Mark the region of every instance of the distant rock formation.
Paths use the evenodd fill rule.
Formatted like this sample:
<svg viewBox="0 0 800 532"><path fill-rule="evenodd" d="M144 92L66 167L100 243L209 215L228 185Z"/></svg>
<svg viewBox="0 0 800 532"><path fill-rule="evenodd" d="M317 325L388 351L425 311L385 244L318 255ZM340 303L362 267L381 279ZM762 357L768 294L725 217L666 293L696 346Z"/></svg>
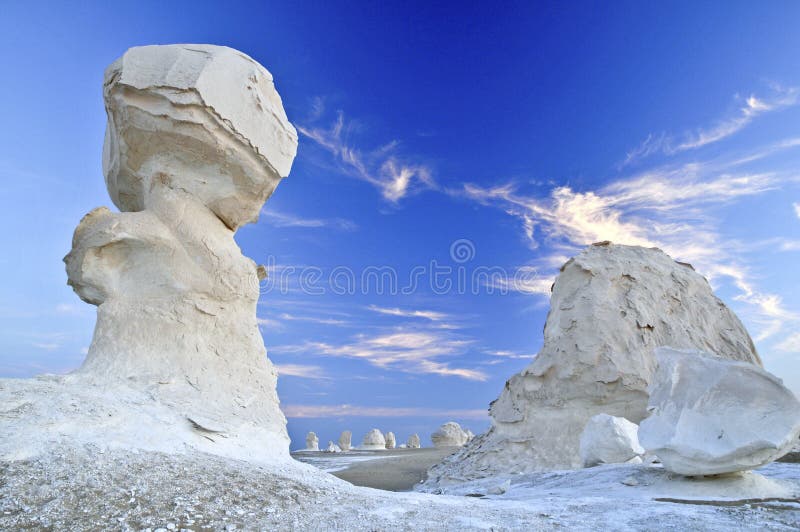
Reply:
<svg viewBox="0 0 800 532"><path fill-rule="evenodd" d="M648 405L650 416L641 423L640 439L647 452L657 455L667 470L684 475L710 475L755 469L780 457L791 450L800 435L800 403L791 391L784 387L782 381L764 370L751 364L720 359L708 353L689 350L678 350L664 347L656 350L658 366Z"/></svg>
<svg viewBox="0 0 800 532"><path fill-rule="evenodd" d="M386 441L382 432L378 429L374 428L365 435L360 449L367 450L386 450Z"/></svg>
<svg viewBox="0 0 800 532"><path fill-rule="evenodd" d="M386 445L386 449L394 449L396 445L396 441L394 433L390 431L385 436Z"/></svg>
<svg viewBox="0 0 800 532"><path fill-rule="evenodd" d="M335 453L342 452L342 450L340 446L336 445L333 441L329 441L329 443L325 450L325 452L331 453Z"/></svg>
<svg viewBox="0 0 800 532"><path fill-rule="evenodd" d="M352 435L351 431L347 430L341 433L339 440L339 446L343 452L349 451L351 448L351 443Z"/></svg>
<svg viewBox="0 0 800 532"><path fill-rule="evenodd" d="M120 213L101 207L86 214L75 231L72 249L65 259L69 283L82 300L98 307L95 333L85 361L79 370L53 386L75 383L76 389L119 390L102 408L111 411L105 419L77 423L73 435L89 439L93 429L77 429L80 425L93 426L115 444L152 448L198 447L208 452L266 458L288 457L288 437L276 392L276 372L268 359L256 319L259 279L266 273L242 253L233 237L240 226L256 221L265 201L290 170L297 146L297 133L287 118L269 72L243 53L224 47L203 44L133 47L106 69L103 90L108 120L103 151L103 167L108 192ZM143 437L141 428L155 422L168 424L170 430L150 429L157 438ZM130 399L143 419L130 413L127 406L114 403ZM51 393L76 393L59 388Z"/></svg>
<svg viewBox="0 0 800 532"><path fill-rule="evenodd" d="M319 440L317 436L314 432L308 432L306 438L306 446L305 450L310 451L319 451Z"/></svg>
<svg viewBox="0 0 800 532"><path fill-rule="evenodd" d="M431 435L431 440L435 447L460 447L466 444L470 438L468 433L464 431L458 423L450 421L440 426L438 430Z"/></svg>
<svg viewBox="0 0 800 532"><path fill-rule="evenodd" d="M640 457L645 451L641 446L638 439L638 426L623 418L611 416L607 414L599 414L592 417L587 423L580 437L580 455L584 467L590 467L601 464L622 463L630 461Z"/></svg>
<svg viewBox="0 0 800 532"><path fill-rule="evenodd" d="M451 479L473 479L497 474L580 467L579 438L588 420L596 414L605 413L638 423L646 416L647 388L652 381L656 365L653 349L666 345L707 350L727 359L761 365L756 349L740 321L713 293L706 280L688 265L676 262L660 250L604 243L590 246L563 266L552 290L551 305L544 329L544 346L531 364L509 380L499 397L490 407L492 426L488 432L476 437L462 450L433 468L429 474L429 484L446 483Z"/></svg>
<svg viewBox="0 0 800 532"><path fill-rule="evenodd" d="M410 436L409 437L407 441L407 447L410 448L415 449L420 448L421 444L419 435L415 433Z"/></svg>

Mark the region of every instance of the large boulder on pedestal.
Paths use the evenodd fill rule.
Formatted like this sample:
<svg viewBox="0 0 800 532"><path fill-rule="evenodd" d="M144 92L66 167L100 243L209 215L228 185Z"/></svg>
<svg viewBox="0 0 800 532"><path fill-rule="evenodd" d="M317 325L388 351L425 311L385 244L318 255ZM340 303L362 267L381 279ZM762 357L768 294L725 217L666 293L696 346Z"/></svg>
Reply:
<svg viewBox="0 0 800 532"><path fill-rule="evenodd" d="M772 461L791 451L800 435L800 402L776 377L754 365L721 359L699 351L665 348L657 348L658 369L651 388L648 408L650 415L640 425L640 441L648 452L657 455L667 470L684 475L710 475L755 469Z"/></svg>
<svg viewBox="0 0 800 532"><path fill-rule="evenodd" d="M654 348L666 345L712 351L723 358L760 366L761 362L750 337L739 320L713 293L707 281L688 264L676 262L660 250L603 242L589 247L564 265L552 288L551 304L544 330L544 345L531 364L508 381L497 400L490 406L491 428L430 471L428 485L483 477L498 474L582 467L578 441L585 425L592 416L605 413L638 423L647 416L648 385L652 382L656 366Z"/></svg>

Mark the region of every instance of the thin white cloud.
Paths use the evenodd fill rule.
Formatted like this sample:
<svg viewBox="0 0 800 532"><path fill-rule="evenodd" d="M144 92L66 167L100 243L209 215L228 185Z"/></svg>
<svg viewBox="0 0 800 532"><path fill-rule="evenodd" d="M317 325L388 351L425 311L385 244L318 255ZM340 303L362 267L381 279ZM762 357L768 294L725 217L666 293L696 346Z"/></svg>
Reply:
<svg viewBox="0 0 800 532"><path fill-rule="evenodd" d="M651 134L636 148L627 153L622 166L632 163L657 153L671 155L681 152L695 149L724 140L743 129L760 115L796 105L800 97L800 88L796 87L785 88L776 86L770 96L762 97L751 95L743 100L741 104L734 113L718 121L713 126L686 133L677 139L664 133L656 135Z"/></svg>
<svg viewBox="0 0 800 532"><path fill-rule="evenodd" d="M788 352L793 353L800 353L800 333L793 333L780 342L775 345L775 348L780 351Z"/></svg>
<svg viewBox="0 0 800 532"><path fill-rule="evenodd" d="M257 318L258 325L265 329L272 330L279 330L284 328L284 324L277 320L270 318Z"/></svg>
<svg viewBox="0 0 800 532"><path fill-rule="evenodd" d="M328 127L297 126L298 132L331 154L336 162L338 169L347 175L365 181L378 189L385 200L396 203L406 196L419 190L435 188L435 184L430 170L426 165L405 163L400 160L396 154L398 142L392 141L374 150L365 152L349 144L349 133L357 128L345 121L344 113L340 111L337 115L337 119Z"/></svg>
<svg viewBox="0 0 800 532"><path fill-rule="evenodd" d="M300 321L316 323L328 325L335 325L339 326L348 324L348 322L344 320L314 316L302 316L294 314L284 313L277 314L277 316L280 320L293 321Z"/></svg>
<svg viewBox="0 0 800 532"><path fill-rule="evenodd" d="M337 218L324 219L320 218L303 218L296 216L279 212L265 207L261 212L262 216L268 219L270 224L277 227L323 228L332 228L347 231L353 231L358 228L357 224L347 219Z"/></svg>
<svg viewBox="0 0 800 532"><path fill-rule="evenodd" d="M56 343L32 343L33 347L44 350L48 351L52 351L56 350L61 347L60 344Z"/></svg>
<svg viewBox="0 0 800 532"><path fill-rule="evenodd" d="M363 406L343 404L337 405L307 405L288 404L280 406L287 418L321 418L344 417L378 417L382 418L397 417L430 417L446 419L474 419L481 420L487 418L488 414L486 409L441 409L414 407L389 407Z"/></svg>
<svg viewBox="0 0 800 532"><path fill-rule="evenodd" d="M314 355L341 357L365 360L371 365L384 369L390 369L415 374L428 374L459 377L469 380L483 381L489 379L485 373L478 370L453 366L441 359L456 357L463 354L472 341L456 338L446 331L438 330L429 331L409 330L401 328L392 332L374 335L357 335L351 342L339 345L323 342L308 342L298 345L275 346L271 350L276 353L306 353Z"/></svg>
<svg viewBox="0 0 800 532"><path fill-rule="evenodd" d="M799 219L800 217L800 202L796 202L798 203L793 203L793 207L795 212L795 214Z"/></svg>
<svg viewBox="0 0 800 532"><path fill-rule="evenodd" d="M367 309L382 314L400 317L415 318L421 318L436 322L442 321L450 318L449 314L427 310L411 310L396 308L388 308L371 305Z"/></svg>
<svg viewBox="0 0 800 532"><path fill-rule="evenodd" d="M319 366L313 365L291 364L274 364L279 376L289 376L310 379L329 379L324 370Z"/></svg>
<svg viewBox="0 0 800 532"><path fill-rule="evenodd" d="M514 351L508 350L491 350L486 352L487 354L496 357L508 358L513 359L532 359L537 355L530 353L522 353Z"/></svg>

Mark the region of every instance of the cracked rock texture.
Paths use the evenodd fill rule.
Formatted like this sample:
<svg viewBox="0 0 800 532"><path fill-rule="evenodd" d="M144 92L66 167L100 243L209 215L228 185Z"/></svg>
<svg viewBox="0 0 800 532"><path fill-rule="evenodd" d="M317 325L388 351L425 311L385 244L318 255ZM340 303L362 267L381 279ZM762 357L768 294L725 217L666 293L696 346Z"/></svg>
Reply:
<svg viewBox="0 0 800 532"><path fill-rule="evenodd" d="M713 475L754 469L769 463L790 451L800 435L800 403L778 378L758 367L749 364L716 358L712 354L689 350L678 350L665 347L656 350L658 369L650 393L648 408L650 416L642 422L640 429L641 444L650 452L657 455L666 470L685 475Z"/></svg>
<svg viewBox="0 0 800 532"><path fill-rule="evenodd" d="M103 165L109 196L122 213L99 207L85 216L75 231L72 249L65 259L69 283L81 299L98 307L96 329L86 360L74 374L29 385L12 382L0 386L0 395L10 394L9 403L53 417L63 416L63 424L44 423L43 437L57 440L105 432L111 436L101 443L171 451L194 447L208 452L266 460L288 457L288 439L276 392L276 372L268 359L255 317L260 277L256 264L242 254L233 236L238 227L257 220L261 207L290 168L297 146L297 133L287 119L270 73L249 57L229 48L203 44L133 47L106 69L103 90L108 119L103 155ZM3 455L26 455L37 451L23 443L25 431L18 426L17 435L0 444ZM50 412L41 405L56 397L85 397L72 420L62 404ZM34 397L26 391L39 387L47 393ZM160 438L142 437L148 429Z"/></svg>
<svg viewBox="0 0 800 532"><path fill-rule="evenodd" d="M750 337L738 318L713 293L707 281L689 265L677 262L658 249L619 245L603 242L588 247L564 265L552 288L551 305L544 329L544 345L531 364L508 381L499 397L490 406L492 425L489 431L476 437L457 453L430 469L428 485L444 484L499 474L582 467L578 441L587 421L594 415L605 413L639 423L647 414L648 389L656 368L654 348L667 345L711 351L723 358L761 366L761 361Z"/></svg>

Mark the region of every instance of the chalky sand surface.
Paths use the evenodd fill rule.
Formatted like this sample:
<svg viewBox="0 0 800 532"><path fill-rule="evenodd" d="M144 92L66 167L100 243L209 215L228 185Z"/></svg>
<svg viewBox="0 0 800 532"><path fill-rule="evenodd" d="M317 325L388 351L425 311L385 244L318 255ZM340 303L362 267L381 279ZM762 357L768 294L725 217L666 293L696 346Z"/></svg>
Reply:
<svg viewBox="0 0 800 532"><path fill-rule="evenodd" d="M509 475L480 469L482 479L431 488L442 495L388 492L357 487L289 457L285 424L275 392L275 373L267 358L255 319L259 269L237 248L233 236L238 226L253 221L280 179L288 174L298 141L267 71L247 56L227 48L200 44L133 48L106 71L104 93L109 120L103 165L109 192L120 213L101 208L90 212L76 229L72 250L66 259L69 282L82 299L99 307L95 335L85 364L72 375L0 382L0 529L139 530L148 528L306 530L624 529L649 530L798 528L798 465L777 464L720 479L687 480L652 466L616 465L579 470ZM639 422L654 364L646 351L658 345L699 348L754 364L759 360L739 323L691 270L654 251L610 246L590 249L568 265L556 285L544 349L532 366L514 379L493 409L498 449L510 449L498 469L573 462L584 415L568 407L564 436L557 434L553 413L575 400L587 419L599 409ZM552 439L542 439L528 413L540 410ZM530 452L532 439L554 445ZM384 436L373 435L370 443L385 448ZM474 472L476 463L468 454L465 464ZM476 448L494 440L484 434Z"/></svg>
<svg viewBox="0 0 800 532"><path fill-rule="evenodd" d="M431 471L429 485L443 484L501 474L582 467L579 447L580 437L587 422L592 416L604 413L638 423L647 416L648 387L656 369L654 349L661 346L704 349L724 358L762 365L749 335L737 317L713 294L708 282L689 265L676 262L660 250L602 242L589 247L565 264L552 289L551 305L545 326L543 347L528 367L510 379L490 408L492 427L466 444L464 448Z"/></svg>

